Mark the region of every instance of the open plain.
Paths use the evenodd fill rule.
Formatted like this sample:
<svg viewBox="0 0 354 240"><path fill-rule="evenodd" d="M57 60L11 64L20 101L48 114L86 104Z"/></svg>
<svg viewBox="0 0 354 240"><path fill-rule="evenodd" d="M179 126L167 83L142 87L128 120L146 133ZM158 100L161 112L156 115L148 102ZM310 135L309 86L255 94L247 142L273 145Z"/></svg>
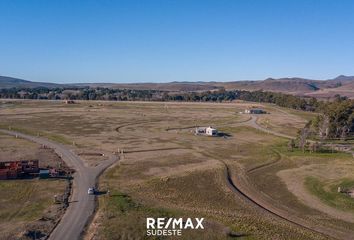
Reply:
<svg viewBox="0 0 354 240"><path fill-rule="evenodd" d="M110 167L99 179L99 188L110 193L97 196L98 210L85 231L85 239L146 239L146 217L203 217L207 220L205 230L184 231L181 239L225 239L238 237L242 239L351 239L354 234L354 199L336 192L339 185L352 186L354 179L353 157L348 153L304 153L298 150L289 151L287 145L290 138L296 136L297 130L303 127L314 114L280 108L273 105L241 102L223 103L119 102L80 101L70 105L59 101L2 101L0 109L0 127L35 136L39 136L64 145L81 157L86 167L94 167L105 161L111 154L119 154L120 161ZM213 126L223 134L219 137L196 136L193 131L196 126ZM258 116L239 113L252 106L264 109L268 113ZM0 201L5 201L2 194Z"/></svg>

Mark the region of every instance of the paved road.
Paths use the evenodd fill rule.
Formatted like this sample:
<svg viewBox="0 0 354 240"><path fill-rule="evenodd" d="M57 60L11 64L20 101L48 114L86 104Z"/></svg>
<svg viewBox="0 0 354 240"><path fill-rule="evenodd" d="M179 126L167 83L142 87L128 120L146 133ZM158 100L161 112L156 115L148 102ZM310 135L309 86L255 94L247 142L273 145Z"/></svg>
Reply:
<svg viewBox="0 0 354 240"><path fill-rule="evenodd" d="M2 132L11 135L20 137L46 146L53 149L63 160L67 165L75 170L73 182L73 189L69 205L63 217L60 222L51 234L49 238L51 240L62 240L67 239L74 240L79 239L86 225L93 214L95 209L95 196L87 194L88 188L96 185L97 178L105 169L117 161L119 159L114 156L98 165L97 167L89 167L85 166L83 160L64 145L50 141L47 139L28 135L12 131L4 130L0 130Z"/></svg>

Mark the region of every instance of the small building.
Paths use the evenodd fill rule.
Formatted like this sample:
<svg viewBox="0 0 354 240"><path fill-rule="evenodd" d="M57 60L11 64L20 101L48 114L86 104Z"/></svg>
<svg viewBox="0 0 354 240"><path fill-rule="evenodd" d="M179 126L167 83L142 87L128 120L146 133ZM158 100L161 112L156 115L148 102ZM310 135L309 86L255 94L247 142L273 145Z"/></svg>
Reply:
<svg viewBox="0 0 354 240"><path fill-rule="evenodd" d="M18 175L18 171L16 170L14 170L10 169L9 171L8 169L7 175L7 179L17 179L19 174Z"/></svg>
<svg viewBox="0 0 354 240"><path fill-rule="evenodd" d="M28 161L12 161L0 162L0 179L14 179L22 177L25 175L27 175L40 172L39 171L39 161L37 160L32 160Z"/></svg>
<svg viewBox="0 0 354 240"><path fill-rule="evenodd" d="M245 109L244 113L245 112L247 114L264 114L267 112L262 109L254 108L250 108L252 109Z"/></svg>
<svg viewBox="0 0 354 240"><path fill-rule="evenodd" d="M51 177L58 177L59 176L59 172L54 168L53 168L49 169L50 178Z"/></svg>
<svg viewBox="0 0 354 240"><path fill-rule="evenodd" d="M0 180L12 179L16 179L18 176L18 174L16 170L10 169L0 169Z"/></svg>
<svg viewBox="0 0 354 240"><path fill-rule="evenodd" d="M209 127L206 128L206 135L211 136L216 136L218 133L217 129L213 128L209 126Z"/></svg>
<svg viewBox="0 0 354 240"><path fill-rule="evenodd" d="M40 179L44 179L49 178L50 174L50 171L47 169L42 169L44 170L40 170L39 173L39 177Z"/></svg>
<svg viewBox="0 0 354 240"><path fill-rule="evenodd" d="M217 129L213 128L209 126L210 127L197 127L195 130L195 134L198 135L216 136L218 135L218 133Z"/></svg>
<svg viewBox="0 0 354 240"><path fill-rule="evenodd" d="M23 173L38 173L39 169L39 161L37 160L34 160L30 161L22 161L21 164Z"/></svg>
<svg viewBox="0 0 354 240"><path fill-rule="evenodd" d="M196 127L195 132L196 135L205 135L206 133L206 127Z"/></svg>
<svg viewBox="0 0 354 240"><path fill-rule="evenodd" d="M72 100L65 100L65 104L74 104L76 103Z"/></svg>
<svg viewBox="0 0 354 240"><path fill-rule="evenodd" d="M6 180L7 178L8 169L0 169L0 180Z"/></svg>

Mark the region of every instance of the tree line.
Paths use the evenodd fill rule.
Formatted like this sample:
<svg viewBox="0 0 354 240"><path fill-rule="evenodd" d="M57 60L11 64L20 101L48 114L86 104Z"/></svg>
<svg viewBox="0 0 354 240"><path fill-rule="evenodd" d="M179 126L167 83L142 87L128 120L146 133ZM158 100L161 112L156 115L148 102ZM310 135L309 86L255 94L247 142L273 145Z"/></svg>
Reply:
<svg viewBox="0 0 354 240"><path fill-rule="evenodd" d="M305 151L312 152L333 152L335 145L332 140L338 140L345 141L354 139L354 100L348 99L345 97L340 97L338 94L333 101L319 102L316 111L318 113L313 119L309 120L305 126L298 131L297 139L293 139L288 142L288 150L292 152L294 148L298 148L305 152Z"/></svg>
<svg viewBox="0 0 354 240"><path fill-rule="evenodd" d="M346 98L337 97L334 101L329 101L325 103L320 105L318 109L319 114L313 119L309 121L306 125L299 133L300 138L317 140L321 142L330 139L335 139L346 140L353 137L354 129L354 101Z"/></svg>
<svg viewBox="0 0 354 240"><path fill-rule="evenodd" d="M18 88L0 89L0 98L21 99L37 99L60 100L98 100L121 101L182 101L205 102L227 102L235 100L240 100L271 103L284 107L308 111L315 111L319 106L319 102L314 98L303 98L287 94L262 91L253 91L237 90L227 91L223 89L214 91L192 92L175 92L155 90L136 90L130 89L94 88L85 87L83 88L49 88L40 87L36 88Z"/></svg>

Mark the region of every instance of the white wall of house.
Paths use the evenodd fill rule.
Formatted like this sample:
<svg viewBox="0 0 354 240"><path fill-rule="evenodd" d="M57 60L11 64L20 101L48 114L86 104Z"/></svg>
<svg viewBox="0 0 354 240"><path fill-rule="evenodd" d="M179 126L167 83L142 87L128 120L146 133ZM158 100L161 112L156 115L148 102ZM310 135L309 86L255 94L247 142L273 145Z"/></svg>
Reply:
<svg viewBox="0 0 354 240"><path fill-rule="evenodd" d="M216 129L211 127L207 127L209 128L206 128L206 135L213 136L218 134L216 133L218 133Z"/></svg>

